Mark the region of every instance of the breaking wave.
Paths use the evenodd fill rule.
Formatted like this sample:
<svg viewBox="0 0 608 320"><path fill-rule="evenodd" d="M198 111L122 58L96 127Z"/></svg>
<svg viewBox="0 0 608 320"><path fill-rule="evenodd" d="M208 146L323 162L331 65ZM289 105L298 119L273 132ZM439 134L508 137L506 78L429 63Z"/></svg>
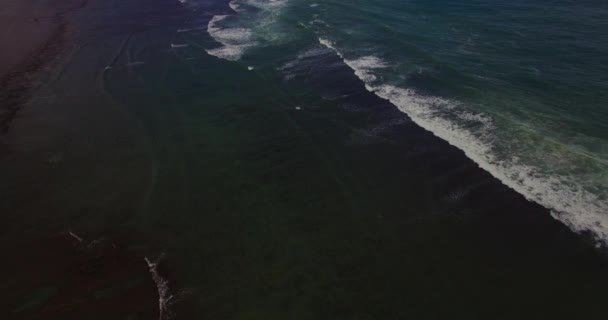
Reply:
<svg viewBox="0 0 608 320"><path fill-rule="evenodd" d="M211 37L221 45L215 48L205 49L208 54L224 59L234 61L239 60L248 49L255 46L264 44L273 40L274 35L273 25L279 12L285 4L287 0L233 0L229 2L230 8L236 13L232 15L216 15L209 21L207 30Z"/></svg>
<svg viewBox="0 0 608 320"><path fill-rule="evenodd" d="M326 39L319 38L319 42L336 53L354 72L365 84L367 90L390 102L407 115L418 125L461 150L482 168L528 199L546 207L551 210L553 217L564 223L573 230L579 232L590 232L603 244L608 244L608 203L600 196L588 190L576 177L560 174L547 174L545 170L524 162L515 154L497 156L495 144L500 138L492 119L481 114L470 112L457 102L442 98L422 95L413 90L395 85L382 83L376 72L387 67L388 63L375 56L366 56L358 58L346 58L336 47L334 43Z"/></svg>

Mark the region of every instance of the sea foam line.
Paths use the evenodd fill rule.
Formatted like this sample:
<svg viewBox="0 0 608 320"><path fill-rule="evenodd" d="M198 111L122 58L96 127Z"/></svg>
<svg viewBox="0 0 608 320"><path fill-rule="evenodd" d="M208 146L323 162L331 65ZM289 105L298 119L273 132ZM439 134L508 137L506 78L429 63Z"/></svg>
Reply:
<svg viewBox="0 0 608 320"><path fill-rule="evenodd" d="M481 115L463 111L455 114L462 120L479 122L482 126L475 135L452 121L440 116L443 110L455 110L455 102L440 98L421 96L413 90L377 83L373 70L387 66L379 59L364 58L352 60L346 59L330 40L319 38L319 42L336 53L355 73L365 84L367 90L390 102L412 119L416 124L463 151L465 155L504 184L522 195L527 199L550 209L553 217L565 224L575 232L591 232L599 244L608 245L608 204L594 194L586 190L571 177L560 175L545 175L532 166L520 163L519 159L515 156L510 159L498 159L494 154L492 145L487 141L491 139L493 126L491 120Z"/></svg>

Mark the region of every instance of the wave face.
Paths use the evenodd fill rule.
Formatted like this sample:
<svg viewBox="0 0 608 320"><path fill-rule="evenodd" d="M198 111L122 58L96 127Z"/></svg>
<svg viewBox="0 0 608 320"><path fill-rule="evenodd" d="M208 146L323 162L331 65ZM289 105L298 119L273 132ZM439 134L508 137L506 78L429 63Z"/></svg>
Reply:
<svg viewBox="0 0 608 320"><path fill-rule="evenodd" d="M601 27L608 15L608 4L590 1L579 3L558 1L547 4L541 1L458 1L364 0L353 2L330 0L314 1L293 0L275 4L265 1L260 10L247 11L251 3L237 3L234 23L223 23L229 18L218 18L209 25L209 32L223 46L207 52L231 60L240 60L247 49L258 46L299 46L304 50L315 46L327 48L339 55L371 92L391 102L420 126L460 149L482 168L528 199L551 209L553 216L577 232L590 231L601 242L608 243L608 65L608 40Z"/></svg>

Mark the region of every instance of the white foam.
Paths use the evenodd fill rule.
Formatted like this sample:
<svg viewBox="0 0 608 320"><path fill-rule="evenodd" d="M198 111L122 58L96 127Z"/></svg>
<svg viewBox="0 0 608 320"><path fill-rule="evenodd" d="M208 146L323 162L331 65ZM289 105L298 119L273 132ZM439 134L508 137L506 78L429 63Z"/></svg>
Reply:
<svg viewBox="0 0 608 320"><path fill-rule="evenodd" d="M205 50L209 54L221 58L234 61L240 59L247 49L270 41L274 41L276 36L273 25L280 10L287 2L287 0L232 0L228 4L237 15L221 15L215 16L209 21L207 29L209 34L218 42L221 44L221 47ZM229 17L234 17L230 24L222 22ZM247 10L247 7L252 8L256 8L256 10ZM255 31L256 37L253 36Z"/></svg>
<svg viewBox="0 0 608 320"><path fill-rule="evenodd" d="M244 0L243 2L247 4L248 5L255 7L259 9L270 9L279 7L285 5L287 2L287 0Z"/></svg>
<svg viewBox="0 0 608 320"><path fill-rule="evenodd" d="M340 58L352 69L359 78L367 84L376 80L378 78L371 72L375 69L379 69L386 68L387 66L386 62L379 58L374 56L366 56L351 60L347 59L334 47L333 43L328 40L319 38L319 42L323 45L337 53Z"/></svg>
<svg viewBox="0 0 608 320"><path fill-rule="evenodd" d="M69 231L68 234L78 241L81 242L83 242L83 239L75 233L71 231Z"/></svg>
<svg viewBox="0 0 608 320"><path fill-rule="evenodd" d="M170 293L168 280L161 277L158 272L158 266L159 260L163 258L162 254L161 257L156 262L152 262L151 260L146 257L144 258L149 268L150 273L154 282L155 282L159 296L159 320L165 320L171 318L169 307L173 299L173 295Z"/></svg>
<svg viewBox="0 0 608 320"><path fill-rule="evenodd" d="M413 90L385 84L375 84L373 79L368 75L373 69L368 66L379 66L375 60L366 59L362 61L345 59L332 42L325 39L319 39L320 43L336 52L365 84L367 90L389 101L412 119L418 125L463 151L472 160L507 186L515 190L526 198L550 209L553 217L564 223L576 232L590 231L600 243L608 245L608 203L594 194L588 191L573 177L553 174L549 175L539 169L524 163L514 155L509 158L495 156L491 141L495 136L493 131L494 126L490 118L463 110L456 102L436 97L421 96ZM475 131L465 128L452 120L445 117L446 111L462 120L473 121L477 124Z"/></svg>
<svg viewBox="0 0 608 320"><path fill-rule="evenodd" d="M220 47L212 49L207 49L206 52L211 55L228 60L234 61L239 59L247 48L255 44L251 42L252 34L251 30L244 28L223 28L219 26L219 23L226 19L229 15L216 15L209 21L207 31L217 41L222 44Z"/></svg>
<svg viewBox="0 0 608 320"><path fill-rule="evenodd" d="M350 60L344 59L345 63L351 67L355 72L356 75L365 82L368 83L377 80L377 77L372 73L374 69L386 68L386 63L379 58L374 56L365 56L354 60Z"/></svg>
<svg viewBox="0 0 608 320"><path fill-rule="evenodd" d="M319 42L326 47L334 51L340 58L344 59L344 58L340 52L335 48L333 43L327 39L319 38Z"/></svg>
<svg viewBox="0 0 608 320"><path fill-rule="evenodd" d="M232 10L236 12L239 12L241 10L241 6L240 5L236 0L233 0L229 2L229 5Z"/></svg>

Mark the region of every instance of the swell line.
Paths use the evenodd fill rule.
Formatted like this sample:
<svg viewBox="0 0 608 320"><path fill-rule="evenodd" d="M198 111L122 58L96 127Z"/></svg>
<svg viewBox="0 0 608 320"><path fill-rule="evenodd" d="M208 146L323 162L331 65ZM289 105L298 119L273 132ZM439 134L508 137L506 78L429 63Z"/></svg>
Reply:
<svg viewBox="0 0 608 320"><path fill-rule="evenodd" d="M419 126L464 152L466 156L503 183L529 200L548 208L554 218L560 221L576 232L590 232L598 242L598 245L608 245L608 203L595 194L587 190L571 177L563 175L546 175L533 166L523 163L515 156L509 159L502 159L495 155L492 145L483 137L491 137L494 129L491 119L487 119L482 115L461 111L457 116L461 119L478 121L482 129L473 134L447 118L441 117L443 110L457 111L457 102L435 97L422 96L411 89L379 83L373 72L386 66L379 58L369 56L357 59L347 59L330 40L319 38L319 43L336 53L364 84L367 90L390 102L407 115Z"/></svg>

